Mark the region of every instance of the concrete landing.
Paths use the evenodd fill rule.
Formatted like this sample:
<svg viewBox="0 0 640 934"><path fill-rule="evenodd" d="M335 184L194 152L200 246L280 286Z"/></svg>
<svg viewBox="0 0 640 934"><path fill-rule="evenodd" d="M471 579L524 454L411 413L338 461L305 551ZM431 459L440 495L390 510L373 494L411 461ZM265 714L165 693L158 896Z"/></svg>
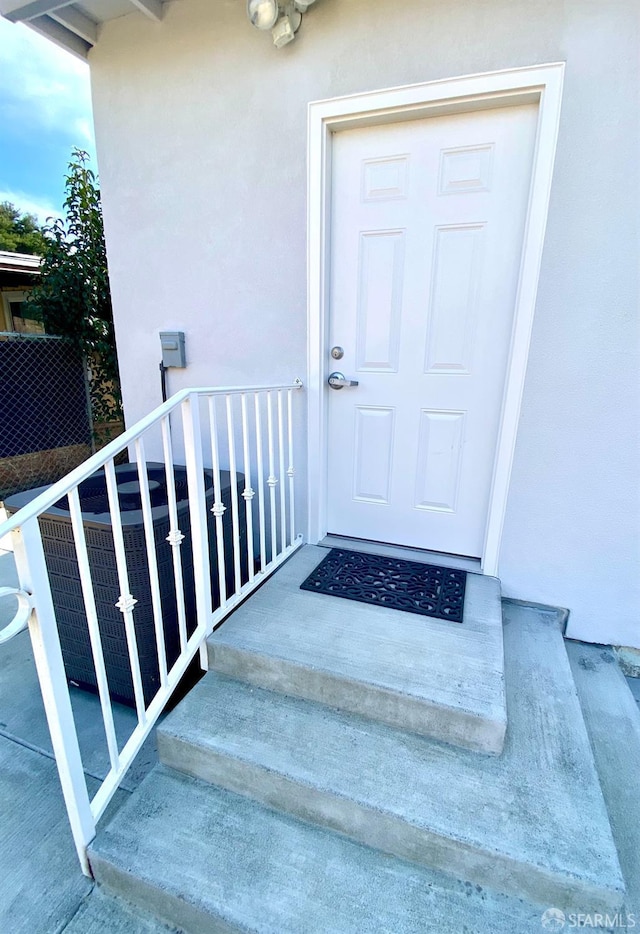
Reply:
<svg viewBox="0 0 640 934"><path fill-rule="evenodd" d="M340 836L268 810L248 800L160 766L144 782L121 817L102 830L89 850L92 866L99 883L155 912L159 917L194 934L257 932L264 934L434 934L511 934L540 933L541 909L447 877L363 847Z"/></svg>
<svg viewBox="0 0 640 934"><path fill-rule="evenodd" d="M210 667L232 677L298 697L309 699L456 745L499 755L503 746L507 720L505 699L502 621L499 580L474 574L468 574L463 625L300 590L300 584L326 555L326 549L308 545L299 551L214 633L208 642Z"/></svg>
<svg viewBox="0 0 640 934"><path fill-rule="evenodd" d="M607 911L621 907L623 884L603 798L560 630L553 614L506 607L507 688L510 724L503 756L484 757L314 703L263 690L210 672L158 730L159 755L164 763L402 858L414 860L478 884L549 905Z"/></svg>

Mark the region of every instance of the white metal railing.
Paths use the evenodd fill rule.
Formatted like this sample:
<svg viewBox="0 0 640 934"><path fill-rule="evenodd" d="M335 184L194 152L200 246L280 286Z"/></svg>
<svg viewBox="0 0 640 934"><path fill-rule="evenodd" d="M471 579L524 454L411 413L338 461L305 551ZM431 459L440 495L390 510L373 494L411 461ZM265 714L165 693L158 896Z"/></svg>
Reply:
<svg viewBox="0 0 640 934"><path fill-rule="evenodd" d="M19 603L13 621L0 632L0 645L28 627L54 751L75 844L84 874L91 875L86 852L98 821L191 661L199 651L202 667L206 668L206 639L215 627L303 542L296 533L294 449L295 433L293 397L303 384L298 379L291 385L189 389L178 393L60 481L52 485L0 525L0 539L11 532L20 587L0 589L0 597L12 597ZM69 516L76 569L94 672L109 761L109 770L93 798L89 795L71 701L57 615L62 617L53 560L41 523L53 514ZM121 615L121 640L126 649L125 666L130 673L137 724L123 745L116 734L103 610L96 596L96 570L83 503L82 483L97 476L104 477L112 542L111 559L119 597L114 603ZM131 582L140 575L127 548L116 460L124 451L135 465L144 543L144 566L150 582L146 612L153 617L152 651L157 662L157 684L151 697L141 668L136 616L142 609ZM162 513L168 534L157 542L158 516L146 457L152 455L166 477L167 507ZM175 473L177 463L186 466L188 510L179 515ZM170 547L170 600L158 561ZM167 616L176 635L177 657L167 654ZM185 560L184 545L190 542L191 562Z"/></svg>

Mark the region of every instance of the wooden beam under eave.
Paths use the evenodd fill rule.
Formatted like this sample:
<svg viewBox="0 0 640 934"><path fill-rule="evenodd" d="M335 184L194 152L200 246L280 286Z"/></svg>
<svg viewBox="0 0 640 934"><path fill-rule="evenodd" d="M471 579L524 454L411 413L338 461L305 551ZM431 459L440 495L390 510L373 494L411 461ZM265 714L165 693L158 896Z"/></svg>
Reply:
<svg viewBox="0 0 640 934"><path fill-rule="evenodd" d="M130 0L131 4L142 13L151 19L157 22L161 21L163 14L163 3L159 0Z"/></svg>
<svg viewBox="0 0 640 934"><path fill-rule="evenodd" d="M25 22L46 14L71 4L74 0L32 0L32 2L26 3L3 15L12 22Z"/></svg>
<svg viewBox="0 0 640 934"><path fill-rule="evenodd" d="M49 14L51 18L69 29L79 37L92 45L97 42L98 34L98 27L96 23L80 11L72 7L66 7L53 11Z"/></svg>
<svg viewBox="0 0 640 934"><path fill-rule="evenodd" d="M88 60L88 54L93 45L60 23L45 15L29 20L27 25L51 40L58 45L84 61Z"/></svg>

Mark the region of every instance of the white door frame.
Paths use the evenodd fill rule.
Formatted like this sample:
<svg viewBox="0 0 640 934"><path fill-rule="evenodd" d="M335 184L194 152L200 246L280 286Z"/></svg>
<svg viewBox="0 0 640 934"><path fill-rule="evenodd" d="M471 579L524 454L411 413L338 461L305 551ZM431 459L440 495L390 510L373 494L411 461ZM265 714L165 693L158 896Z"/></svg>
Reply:
<svg viewBox="0 0 640 934"><path fill-rule="evenodd" d="M308 124L308 542L318 542L327 534L327 414L325 381L328 374L327 337L329 310L331 170L332 131L528 103L538 104L538 122L516 302L482 560L482 571L497 576L501 539L521 405L547 217L561 105L564 63L556 63L429 82L309 103Z"/></svg>

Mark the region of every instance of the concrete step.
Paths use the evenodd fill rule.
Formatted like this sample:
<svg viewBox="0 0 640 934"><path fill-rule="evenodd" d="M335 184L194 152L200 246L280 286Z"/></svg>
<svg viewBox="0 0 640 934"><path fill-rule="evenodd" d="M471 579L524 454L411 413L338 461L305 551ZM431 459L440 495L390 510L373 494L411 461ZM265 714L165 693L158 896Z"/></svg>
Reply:
<svg viewBox="0 0 640 934"><path fill-rule="evenodd" d="M624 885L591 750L556 615L509 605L506 609L505 637L510 724L503 756L485 757L331 708L262 689L210 672L158 729L159 755L166 764L301 818L345 834L361 843L500 891L564 909L614 911L622 904Z"/></svg>
<svg viewBox="0 0 640 934"><path fill-rule="evenodd" d="M208 934L237 932L263 934L450 934L539 934L542 909L456 880L364 847L338 835L261 807L256 803L158 765L109 826L101 828L90 850L91 867L99 884L191 934Z"/></svg>
<svg viewBox="0 0 640 934"><path fill-rule="evenodd" d="M308 545L299 551L212 635L208 643L210 668L234 678L293 696L309 699L459 746L498 755L503 747L507 721L504 687L504 664L500 585L497 579L476 574L468 574L463 623L459 624L301 590L300 584L326 555L326 549Z"/></svg>

